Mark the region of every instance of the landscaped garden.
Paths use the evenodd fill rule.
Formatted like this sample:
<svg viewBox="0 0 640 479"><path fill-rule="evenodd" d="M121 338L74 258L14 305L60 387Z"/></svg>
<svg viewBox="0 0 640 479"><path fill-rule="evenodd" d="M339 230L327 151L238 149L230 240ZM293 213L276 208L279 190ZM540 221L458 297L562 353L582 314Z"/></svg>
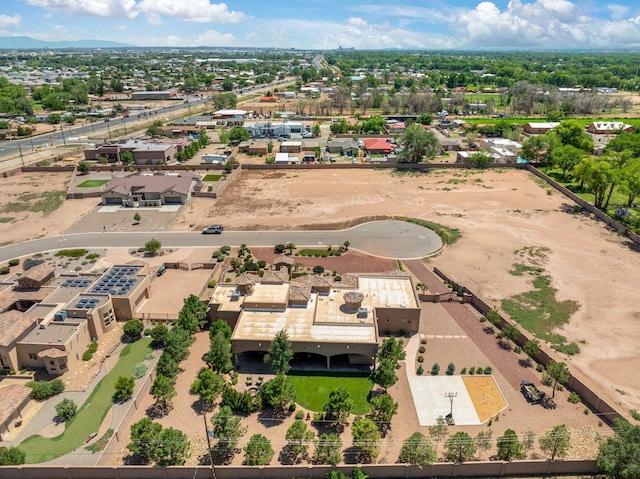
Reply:
<svg viewBox="0 0 640 479"><path fill-rule="evenodd" d="M103 180L96 179L94 180L87 180L77 185L77 187L84 188L94 188L102 186L110 181L105 179Z"/></svg>
<svg viewBox="0 0 640 479"><path fill-rule="evenodd" d="M57 437L48 438L38 435L31 436L20 444L19 448L26 452L26 463L39 463L49 461L68 453L81 446L90 434L97 432L108 411L113 405L113 394L116 381L119 376L131 376L134 366L144 360L146 355L151 351L150 344L151 338L144 338L126 346L121 353L117 364L96 386L91 394L80 408L76 416L65 424L65 431Z"/></svg>
<svg viewBox="0 0 640 479"><path fill-rule="evenodd" d="M328 376L321 372L316 374L306 371L304 373L290 372L289 377L295 386L297 403L304 408L316 412L322 412L324 404L328 401L330 392L335 389L342 388L348 391L354 403L352 414L361 415L369 412L370 406L367 400L374 384L369 375L363 375L333 372Z"/></svg>

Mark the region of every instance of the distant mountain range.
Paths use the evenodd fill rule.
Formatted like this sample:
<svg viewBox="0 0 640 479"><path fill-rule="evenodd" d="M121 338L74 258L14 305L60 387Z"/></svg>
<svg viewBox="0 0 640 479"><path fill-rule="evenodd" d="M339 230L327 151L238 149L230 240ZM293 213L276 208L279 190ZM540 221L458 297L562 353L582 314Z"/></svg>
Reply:
<svg viewBox="0 0 640 479"><path fill-rule="evenodd" d="M67 48L74 49L103 48L119 48L132 47L132 45L124 43L118 42L98 40L59 41L46 41L38 40L28 36L4 36L0 38L0 49L25 49L29 50L38 49L63 49Z"/></svg>

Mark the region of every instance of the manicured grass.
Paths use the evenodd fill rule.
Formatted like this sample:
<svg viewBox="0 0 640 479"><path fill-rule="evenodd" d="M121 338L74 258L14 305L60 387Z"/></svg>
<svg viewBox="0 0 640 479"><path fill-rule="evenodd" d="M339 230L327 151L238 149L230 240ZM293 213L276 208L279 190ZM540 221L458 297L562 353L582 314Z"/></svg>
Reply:
<svg viewBox="0 0 640 479"><path fill-rule="evenodd" d="M102 437L92 444L84 448L89 452L96 453L101 451L105 448L113 434L115 430L109 428L106 432Z"/></svg>
<svg viewBox="0 0 640 479"><path fill-rule="evenodd" d="M370 380L368 375L359 375L335 373L329 376L324 373L313 374L309 372L299 374L297 373L289 373L289 376L296 388L297 399L297 403L306 409L317 412L322 412L323 405L327 402L331 391L340 387L346 389L350 394L354 404L353 414L360 415L367 413L370 408L368 401L369 394L373 387L374 383Z"/></svg>
<svg viewBox="0 0 640 479"><path fill-rule="evenodd" d="M109 180L87 180L76 186L83 188L90 188L99 187L109 182Z"/></svg>
<svg viewBox="0 0 640 479"><path fill-rule="evenodd" d="M87 254L89 250L83 249L64 249L55 253L56 258L57 257L65 257L74 258L76 259L81 257Z"/></svg>
<svg viewBox="0 0 640 479"><path fill-rule="evenodd" d="M223 175L212 174L208 174L204 176L203 181L208 182L215 182L219 181L222 176Z"/></svg>
<svg viewBox="0 0 640 479"><path fill-rule="evenodd" d="M296 252L296 256L319 257L340 256L341 254L340 249L333 249L330 251L326 249L302 249Z"/></svg>
<svg viewBox="0 0 640 479"><path fill-rule="evenodd" d="M115 383L118 376L130 376L135 365L143 361L145 357L151 350L150 346L151 338L142 338L136 342L126 346L121 353L117 364L97 385L86 401L80 408L75 418L65 424L65 432L54 438L47 438L37 435L27 438L18 447L26 453L26 463L39 463L49 461L68 453L83 445L89 435L98 431L102 421L113 404L112 399ZM54 398L53 401L59 402L60 398Z"/></svg>
<svg viewBox="0 0 640 479"><path fill-rule="evenodd" d="M403 219L408 222L416 224L432 230L441 237L443 243L450 245L455 243L462 235L460 231L456 228L452 228L429 221L413 218L407 217Z"/></svg>

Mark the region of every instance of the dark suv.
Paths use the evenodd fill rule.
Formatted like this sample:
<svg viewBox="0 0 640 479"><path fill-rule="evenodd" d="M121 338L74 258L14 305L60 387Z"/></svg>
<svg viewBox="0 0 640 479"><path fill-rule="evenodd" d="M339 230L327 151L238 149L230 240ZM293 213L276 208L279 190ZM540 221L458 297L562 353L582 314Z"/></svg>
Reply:
<svg viewBox="0 0 640 479"><path fill-rule="evenodd" d="M211 225L206 227L202 229L202 234L221 234L223 231L223 225Z"/></svg>

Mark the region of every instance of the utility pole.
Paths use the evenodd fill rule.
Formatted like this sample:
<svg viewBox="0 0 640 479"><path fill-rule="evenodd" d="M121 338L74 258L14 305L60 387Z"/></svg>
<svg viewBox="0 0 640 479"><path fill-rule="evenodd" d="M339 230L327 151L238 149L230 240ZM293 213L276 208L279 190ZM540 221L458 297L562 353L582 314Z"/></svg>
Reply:
<svg viewBox="0 0 640 479"><path fill-rule="evenodd" d="M25 167L25 164L23 155L22 151L21 146L19 143L18 146L21 160L22 162L22 166Z"/></svg>
<svg viewBox="0 0 640 479"><path fill-rule="evenodd" d="M208 447L208 451L210 459L211 464L212 476L213 479L216 479L215 465L214 463L211 444L211 438L214 432L209 430L207 425L206 418L204 411L202 415L203 418Z"/></svg>
<svg viewBox="0 0 640 479"><path fill-rule="evenodd" d="M63 145L66 146L66 140L64 134L63 125L61 125L60 128L61 133L63 142Z"/></svg>

